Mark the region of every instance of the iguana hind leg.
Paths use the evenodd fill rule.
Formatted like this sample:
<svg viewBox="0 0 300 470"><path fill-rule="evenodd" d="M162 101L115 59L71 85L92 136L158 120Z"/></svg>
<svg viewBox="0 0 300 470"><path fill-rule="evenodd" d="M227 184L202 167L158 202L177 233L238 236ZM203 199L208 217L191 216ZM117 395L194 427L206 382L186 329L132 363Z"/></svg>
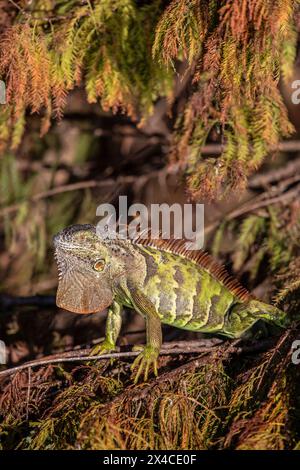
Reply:
<svg viewBox="0 0 300 470"><path fill-rule="evenodd" d="M94 355L98 355L108 353L116 349L116 342L120 332L122 321L122 307L118 303L114 301L112 305L109 307L107 316L106 325L106 332L104 341L93 348L91 354Z"/></svg>
<svg viewBox="0 0 300 470"><path fill-rule="evenodd" d="M253 316L249 314L247 315L241 315L234 313L228 315L225 319L224 326L220 332L221 334L230 338L238 338L242 337L246 338L251 335L250 330L253 325L260 319L256 318L253 318Z"/></svg>

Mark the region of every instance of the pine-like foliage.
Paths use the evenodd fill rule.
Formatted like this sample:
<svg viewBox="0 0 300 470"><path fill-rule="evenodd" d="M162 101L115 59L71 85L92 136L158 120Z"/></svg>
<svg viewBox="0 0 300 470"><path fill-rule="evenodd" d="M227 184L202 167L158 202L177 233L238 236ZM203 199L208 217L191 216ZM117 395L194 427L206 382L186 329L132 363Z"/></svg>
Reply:
<svg viewBox="0 0 300 470"><path fill-rule="evenodd" d="M72 0L61 0L50 3L44 0L36 0L31 3L30 11L21 10L15 24L5 30L1 36L0 59L0 77L6 82L8 106L0 108L0 138L2 147L9 143L15 148L19 143L25 126L24 115L27 108L32 112L43 112L42 134L48 130L51 116L61 117L65 105L68 92L78 86L84 85L89 103L100 101L103 110L121 111L134 118L149 114L155 101L159 95L165 95L170 87L170 74L151 58L151 48L159 10L159 2L155 1L138 8L134 0L101 0L77 2Z"/></svg>
<svg viewBox="0 0 300 470"><path fill-rule="evenodd" d="M295 27L293 23L293 10L297 7L298 1L282 0L277 1L267 0L204 1L173 0L162 17L158 26L153 51L158 60L170 65L181 56L188 60L191 79L191 92L184 113L178 119L178 134L175 140L174 155L188 169L190 190L194 196L215 196L244 185L247 176L260 165L269 148L277 143L280 136L287 135L293 130L287 118L287 114L278 90L278 84L280 73L286 78L290 76L295 54L296 38ZM201 159L201 146L205 144L212 132L220 132L225 149L220 159Z"/></svg>
<svg viewBox="0 0 300 470"><path fill-rule="evenodd" d="M158 0L140 3L133 0L56 0L34 0L29 4L23 1L12 17L13 24L4 28L0 38L0 78L6 82L8 105L0 107L0 142L2 148L8 144L15 148L19 144L24 129L26 111L40 112L43 117L41 131L47 131L51 116L61 116L69 91L84 85L89 103L99 101L104 110L121 111L140 121L150 113L157 98L171 95L174 70L180 61L186 62L185 77L189 77L184 108L178 111L172 156L187 170L189 191L195 199L204 196L214 198L244 186L248 175L258 168L271 147L277 143L279 138L289 134L292 130L278 87L279 77L289 78L294 60L297 38L294 18L299 4L297 0L172 0L168 5ZM215 135L226 146L220 158L202 159L201 147Z"/></svg>
<svg viewBox="0 0 300 470"><path fill-rule="evenodd" d="M31 369L30 376L27 370L20 370L12 376L2 377L0 383L0 450L58 450L67 449L80 450L168 450L179 451L183 449L200 450L268 450L299 449L299 368L292 364L290 353L295 333L289 332L276 339L268 351L249 354L241 348L239 354L230 354L228 345L223 345L209 353L189 358L184 364L165 358L159 380L136 386L128 386L128 362L113 360L92 365L46 365Z"/></svg>

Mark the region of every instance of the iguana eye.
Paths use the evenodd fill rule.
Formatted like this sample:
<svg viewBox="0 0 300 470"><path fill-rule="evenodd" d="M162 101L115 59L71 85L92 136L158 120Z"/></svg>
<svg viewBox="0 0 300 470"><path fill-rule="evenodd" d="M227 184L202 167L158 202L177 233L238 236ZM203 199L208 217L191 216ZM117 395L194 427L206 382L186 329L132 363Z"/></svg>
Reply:
<svg viewBox="0 0 300 470"><path fill-rule="evenodd" d="M94 263L93 268L94 270L99 272L103 270L105 266L105 260L103 259L99 259Z"/></svg>

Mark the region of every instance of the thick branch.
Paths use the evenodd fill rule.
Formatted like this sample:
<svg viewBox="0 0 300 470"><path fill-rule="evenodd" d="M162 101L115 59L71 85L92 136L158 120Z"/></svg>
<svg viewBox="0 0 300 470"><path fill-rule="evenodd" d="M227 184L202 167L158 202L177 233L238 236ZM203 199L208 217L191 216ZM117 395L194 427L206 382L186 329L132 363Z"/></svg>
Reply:
<svg viewBox="0 0 300 470"><path fill-rule="evenodd" d="M71 351L58 355L49 356L42 359L38 359L0 372L0 378L6 376L13 374L21 370L50 364L70 362L82 362L96 360L102 360L124 358L129 358L137 356L140 352L130 351L118 352L100 355L90 355L92 349L84 349L77 351ZM186 354L210 352L214 350L223 340L217 340L213 341L209 339L208 340L192 341L181 341L174 343L168 343L163 345L160 354L163 355L173 355Z"/></svg>
<svg viewBox="0 0 300 470"><path fill-rule="evenodd" d="M267 350L273 345L274 338L269 338L264 341L260 341L251 345L240 346L241 340L238 340L238 344L235 342L231 343L215 338L210 339L202 339L198 341L180 341L172 343L164 343L159 354L168 356L172 355L212 353L222 347L227 345L227 352L231 354L254 353ZM115 359L136 357L140 352L134 351L128 351L99 355L90 355L92 349L85 349L77 351L71 351L57 355L48 356L43 359L38 359L0 372L0 378L14 374L22 370L51 364L71 362L81 362L99 360Z"/></svg>

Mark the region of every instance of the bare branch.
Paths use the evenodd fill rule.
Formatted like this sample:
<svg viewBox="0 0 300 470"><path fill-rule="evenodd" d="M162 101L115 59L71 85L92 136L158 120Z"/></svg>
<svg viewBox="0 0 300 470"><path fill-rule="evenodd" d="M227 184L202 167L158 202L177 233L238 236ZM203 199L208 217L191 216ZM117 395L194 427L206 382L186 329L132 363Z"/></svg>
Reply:
<svg viewBox="0 0 300 470"><path fill-rule="evenodd" d="M8 376L22 370L50 364L72 362L81 362L97 360L101 360L125 358L129 358L137 356L140 352L130 351L118 352L100 355L90 355L91 349L85 349L77 351L70 351L60 355L59 356L55 355L32 361L0 372L0 377ZM160 353L162 355L172 355L187 354L212 352L216 348L217 348L222 341L217 339L213 343L210 338L207 342L208 346L204 346L206 340L194 341L186 341L164 344Z"/></svg>
<svg viewBox="0 0 300 470"><path fill-rule="evenodd" d="M270 148L270 152L274 152L276 151L283 152L296 152L300 151L300 141L298 140L292 140L288 141L280 142L278 144ZM226 144L207 144L201 148L201 154L204 155L218 155L222 153L225 149L226 148Z"/></svg>
<svg viewBox="0 0 300 470"><path fill-rule="evenodd" d="M226 341L216 338L207 339L203 339L192 341L181 341L163 344L160 354L165 356L185 354L207 354L227 346L226 352L229 354L244 354L254 353L267 350L274 344L274 338L269 338L264 341L259 341L249 346L240 346L241 340L238 340L238 343ZM108 354L98 355L90 355L92 349L82 349L78 351L74 350L57 355L48 356L43 359L38 359L0 372L0 378L9 376L23 370L40 366L59 363L93 361L100 360L128 358L136 357L139 353L138 351L132 351L116 352Z"/></svg>
<svg viewBox="0 0 300 470"><path fill-rule="evenodd" d="M87 189L112 187L120 185L121 186L133 184L138 184L142 187L146 182L153 178L158 178L170 174L174 172L174 165L172 168L168 167L148 173L144 175L138 176L137 175L121 176L115 179L111 178L99 181L95 180L88 180L59 186L34 195L29 199L21 201L6 207L0 209L0 216L4 216L17 211L24 202L30 204L38 202L38 201L64 193Z"/></svg>

